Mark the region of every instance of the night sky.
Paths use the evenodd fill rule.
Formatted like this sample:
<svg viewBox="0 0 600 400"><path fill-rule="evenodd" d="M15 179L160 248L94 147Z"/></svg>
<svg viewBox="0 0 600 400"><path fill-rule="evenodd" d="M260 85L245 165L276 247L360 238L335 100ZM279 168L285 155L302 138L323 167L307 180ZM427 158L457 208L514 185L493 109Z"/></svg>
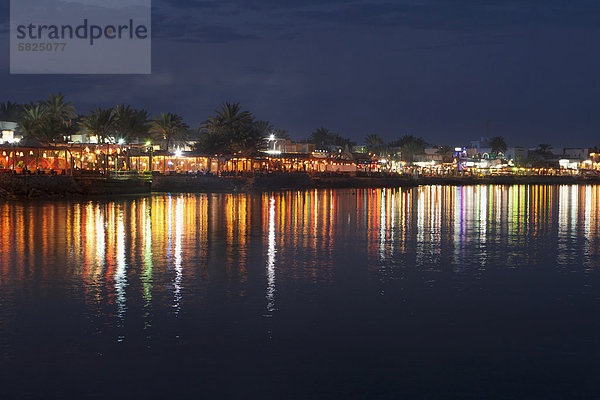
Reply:
<svg viewBox="0 0 600 400"><path fill-rule="evenodd" d="M421 136L431 143L454 145L466 143L485 134L486 120L492 120L492 135L503 135L509 145L533 145L550 142L557 146L592 146L600 144L600 6L596 0L572 1L443 0L423 1L283 0L153 0L153 75L144 76L79 75L75 76L9 76L8 0L0 0L0 83L0 101L30 102L62 90L83 114L94 107L128 103L154 113L173 112L181 114L195 128L223 101L239 101L260 119L268 119L278 128L288 129L294 139L306 138L317 127L324 126L360 142L367 134L376 133L390 140L405 134Z"/></svg>

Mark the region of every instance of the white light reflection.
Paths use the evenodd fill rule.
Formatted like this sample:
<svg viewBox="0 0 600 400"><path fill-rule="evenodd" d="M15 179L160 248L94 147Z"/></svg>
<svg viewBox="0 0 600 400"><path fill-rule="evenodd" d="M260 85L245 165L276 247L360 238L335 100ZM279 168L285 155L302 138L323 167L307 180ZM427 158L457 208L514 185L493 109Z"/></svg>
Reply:
<svg viewBox="0 0 600 400"><path fill-rule="evenodd" d="M148 329L151 325L150 315L151 316L153 271L152 250L152 226L151 203L147 204L145 199L144 202L144 216L145 220L144 225L144 233L143 237L144 243L144 272L142 278L144 297L144 305L145 309L144 316L144 329Z"/></svg>
<svg viewBox="0 0 600 400"><path fill-rule="evenodd" d="M458 187L454 189L454 216L453 220L454 224L454 245L453 262L456 266L455 271L462 269L460 266L461 258L460 256L461 250L462 224L463 220L462 210L463 204L463 187Z"/></svg>
<svg viewBox="0 0 600 400"><path fill-rule="evenodd" d="M95 211L96 249L96 265L100 267L104 266L105 262L106 243L105 240L105 222L103 213L99 206Z"/></svg>
<svg viewBox="0 0 600 400"><path fill-rule="evenodd" d="M489 201L488 198L488 186L483 187L477 187L481 192L479 203L479 223L480 251L480 265L485 266L487 259L487 234L488 212Z"/></svg>
<svg viewBox="0 0 600 400"><path fill-rule="evenodd" d="M175 314L178 315L180 310L181 303L182 279L182 241L184 217L183 198L179 197L176 201L175 212L175 236L174 259L175 272L174 287L174 304Z"/></svg>
<svg viewBox="0 0 600 400"><path fill-rule="evenodd" d="M125 318L126 308L126 291L125 289L127 285L125 249L125 228L123 212L121 209L117 221L116 252L116 256L117 266L114 274L117 308L117 315L119 319L119 326L122 327ZM122 341L124 337L120 336L118 341Z"/></svg>
<svg viewBox="0 0 600 400"><path fill-rule="evenodd" d="M379 267L380 281L382 285L380 292L380 295L385 295L385 285L387 278L386 246L386 239L387 223L386 225L387 212L386 203L388 198L386 195L386 189L381 189L380 192L381 199L380 200L380 209L379 232L379 254L380 260Z"/></svg>
<svg viewBox="0 0 600 400"><path fill-rule="evenodd" d="M438 263L441 252L441 210L442 186L434 186L430 188L429 205L428 204L429 213L429 231L431 251L431 263Z"/></svg>
<svg viewBox="0 0 600 400"><path fill-rule="evenodd" d="M390 256L394 256L395 242L396 217L396 199L395 192L392 192L391 197L391 211L390 234Z"/></svg>
<svg viewBox="0 0 600 400"><path fill-rule="evenodd" d="M591 268L590 236L590 225L592 202L592 190L590 186L585 186L584 191L585 204L583 224L584 224L584 235L583 239L584 243L584 249L583 253L584 257L584 266L587 268Z"/></svg>
<svg viewBox="0 0 600 400"><path fill-rule="evenodd" d="M571 243L574 235L577 222L578 190L578 186L559 186L559 203L558 236L558 252L557 259L558 263L563 265L572 262L572 245Z"/></svg>
<svg viewBox="0 0 600 400"><path fill-rule="evenodd" d="M379 246L379 253L381 261L385 261L386 257L385 251L386 249L386 214L386 204L387 198L385 189L381 189L380 193L382 198L381 197L380 206L379 237L380 241ZM382 273L385 274L385 267L382 263Z"/></svg>
<svg viewBox="0 0 600 400"><path fill-rule="evenodd" d="M268 240L267 263L267 289L266 294L267 304L266 309L269 314L275 311L275 299L274 299L276 287L275 286L275 258L276 254L275 231L275 199L272 197L269 202L270 203L269 207Z"/></svg>
<svg viewBox="0 0 600 400"><path fill-rule="evenodd" d="M416 263L419 267L424 265L425 256L424 258L425 249L425 237L424 232L425 228L425 196L423 192L424 189L420 187L417 193L417 214L416 216L417 220L416 231L417 229L416 238Z"/></svg>

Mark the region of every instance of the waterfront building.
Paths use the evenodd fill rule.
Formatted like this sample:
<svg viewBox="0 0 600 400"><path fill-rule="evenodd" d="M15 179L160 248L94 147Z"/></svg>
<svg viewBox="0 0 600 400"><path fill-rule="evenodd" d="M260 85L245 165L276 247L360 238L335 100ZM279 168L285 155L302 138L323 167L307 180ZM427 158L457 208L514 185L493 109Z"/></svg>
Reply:
<svg viewBox="0 0 600 400"><path fill-rule="evenodd" d="M18 126L16 122L4 121L0 121L0 145L5 144L13 144L17 143L22 139L22 135L19 134L18 130Z"/></svg>
<svg viewBox="0 0 600 400"><path fill-rule="evenodd" d="M267 146L264 151L265 153L275 155L279 154L292 153L311 154L316 151L316 147L313 143L298 142L294 142L288 139L271 137L267 139Z"/></svg>
<svg viewBox="0 0 600 400"><path fill-rule="evenodd" d="M505 153L505 157L507 160L511 160L514 162L521 162L525 161L528 157L529 156L529 152L528 148L520 146L516 146L512 147L508 147Z"/></svg>
<svg viewBox="0 0 600 400"><path fill-rule="evenodd" d="M564 148L563 151L562 155L564 159L575 159L581 161L587 160L589 152L587 148Z"/></svg>
<svg viewBox="0 0 600 400"><path fill-rule="evenodd" d="M486 153L488 154L492 152L492 149L489 140L489 138L485 137L481 137L480 139L471 141L470 145L467 149L467 152L470 156L482 158L483 154Z"/></svg>
<svg viewBox="0 0 600 400"><path fill-rule="evenodd" d="M560 169L575 170L579 170L581 162L581 160L573 158L563 158L558 161Z"/></svg>
<svg viewBox="0 0 600 400"><path fill-rule="evenodd" d="M444 155L439 153L439 148L425 148L423 154L415 154L413 157L413 164L420 166L428 165L429 166L433 165L442 164L444 160Z"/></svg>

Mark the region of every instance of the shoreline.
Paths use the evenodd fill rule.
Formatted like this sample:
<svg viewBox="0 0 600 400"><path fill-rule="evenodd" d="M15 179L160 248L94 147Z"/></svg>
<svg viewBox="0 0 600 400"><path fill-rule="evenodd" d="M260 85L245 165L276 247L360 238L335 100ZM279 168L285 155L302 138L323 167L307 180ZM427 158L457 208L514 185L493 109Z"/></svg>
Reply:
<svg viewBox="0 0 600 400"><path fill-rule="evenodd" d="M0 175L0 199L65 198L90 198L120 195L136 195L158 193L234 193L321 189L403 188L408 188L431 185L456 186L489 185L589 185L600 184L600 177L560 176L500 176L478 177L421 177L417 178L402 176L373 176L367 177L324 175L311 176L304 173L283 173L262 176L238 177L226 177L183 175L154 176L150 179L108 179L100 177L76 177L60 175L51 176L23 175Z"/></svg>

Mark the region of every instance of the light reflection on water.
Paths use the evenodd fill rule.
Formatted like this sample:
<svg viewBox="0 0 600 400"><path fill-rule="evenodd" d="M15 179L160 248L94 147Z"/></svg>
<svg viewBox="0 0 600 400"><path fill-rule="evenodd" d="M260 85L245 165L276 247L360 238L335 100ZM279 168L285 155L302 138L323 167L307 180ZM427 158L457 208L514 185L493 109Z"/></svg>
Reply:
<svg viewBox="0 0 600 400"><path fill-rule="evenodd" d="M439 305L458 293L479 293L478 301L500 296L489 279L500 271L515 271L525 280L529 272L543 273L535 278L559 274L583 276L577 287L558 288L561 305L573 304L583 292L594 305L599 296L593 292L599 260L600 186L482 186L460 187L427 186L412 189L318 190L257 194L176 194L102 201L0 202L0 308L0 359L10 358L37 339L31 329L45 312L55 316L62 313L83 316L85 322L72 322L72 335L89 335L80 345L101 354L107 343L141 344L146 348L180 346L219 347L221 331L233 332L222 341L237 339L253 348L263 346L261 335L276 343L278 337L305 329L307 338L316 330L325 341L335 329L325 319L316 324L311 314L323 311L342 328L367 333L372 327L367 321L375 311L361 311L360 306L396 314L431 297ZM359 302L347 316L342 305ZM383 313L376 324L390 325ZM530 301L522 292L513 301ZM251 336L255 326L262 333ZM17 341L14 335L31 338ZM68 346L56 351L70 351Z"/></svg>
<svg viewBox="0 0 600 400"><path fill-rule="evenodd" d="M275 226L275 199L271 198L269 201L268 222L268 240L267 263L267 291L266 293L267 305L266 309L269 314L275 311L275 265L276 245Z"/></svg>
<svg viewBox="0 0 600 400"><path fill-rule="evenodd" d="M375 266L373 277L384 281L391 278L393 267L409 267L434 272L446 267L449 260L455 272L470 267L536 265L545 255L554 255L557 265L581 264L597 269L600 188L596 186L505 186L443 187L434 186L403 190L311 191L253 195L169 195L108 202L53 202L27 203L5 202L0 205L0 226L4 239L0 244L0 283L4 288L73 283L92 288L103 286L107 302L114 298L118 319L126 319L129 281L136 280L142 284L142 295L146 309L151 309L153 289L171 292L173 313L179 313L184 300L186 280L206 279L224 275L231 286L226 288L228 295L244 296L243 284L248 278L247 264L257 247L266 246L264 254L266 269L262 273L253 268L253 275L265 275L267 290L267 311L273 311L276 268L282 279L306 279L318 282L333 281L340 266L333 263L334 254L352 242L355 249L362 248L368 256L368 267ZM209 259L223 267L211 271L204 269Z"/></svg>

